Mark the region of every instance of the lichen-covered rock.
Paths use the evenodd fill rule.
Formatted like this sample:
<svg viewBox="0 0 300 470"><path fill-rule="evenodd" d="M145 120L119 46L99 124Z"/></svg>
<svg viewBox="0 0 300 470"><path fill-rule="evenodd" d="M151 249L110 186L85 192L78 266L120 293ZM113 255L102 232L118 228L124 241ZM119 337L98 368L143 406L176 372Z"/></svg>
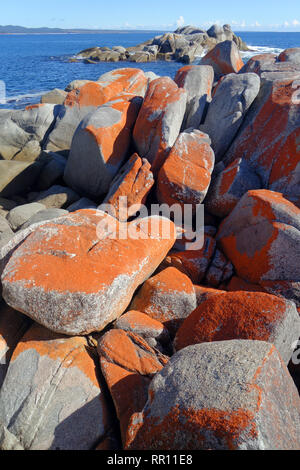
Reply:
<svg viewBox="0 0 300 470"><path fill-rule="evenodd" d="M216 162L220 161L230 146L240 127L247 112L254 100L257 96L260 89L260 78L255 73L249 74L228 74L220 81L214 92L213 97L208 109L204 124L200 128L201 131L208 134L211 139L211 144L215 154Z"/></svg>
<svg viewBox="0 0 300 470"><path fill-rule="evenodd" d="M126 332L123 330L116 329L108 332L101 338L98 344L98 353L100 357L101 370L104 376L112 397L120 424L123 443L126 441L126 433L130 419L133 414L142 410L147 400L148 387L153 376L163 368L168 363L168 358L157 351L153 350L145 340L140 336L131 332Z"/></svg>
<svg viewBox="0 0 300 470"><path fill-rule="evenodd" d="M216 241L210 236L205 236L203 248L200 250L189 250L180 252L176 252L172 253L166 258L162 264L162 268L173 267L177 269L185 274L191 279L194 284L199 284L204 278L216 250Z"/></svg>
<svg viewBox="0 0 300 470"><path fill-rule="evenodd" d="M200 344L188 347L173 356L167 366L152 380L149 390L147 403L143 411L133 416L127 434L127 449L134 450L253 450L299 450L300 428L300 399L296 388L282 359L273 345L262 341L236 340Z"/></svg>
<svg viewBox="0 0 300 470"><path fill-rule="evenodd" d="M123 315L115 322L114 327L115 328L123 330L127 332L131 332L140 336L153 348L156 348L162 352L166 349L170 349L170 338L169 333L166 327L160 322L152 318L148 315L137 311L129 311Z"/></svg>
<svg viewBox="0 0 300 470"><path fill-rule="evenodd" d="M210 183L215 160L213 151L210 145L210 139L207 135L195 129L190 129L180 134L160 170L158 175L157 196L160 203L165 203L169 205L178 204L182 205L187 204L201 204L206 196Z"/></svg>
<svg viewBox="0 0 300 470"><path fill-rule="evenodd" d="M213 177L204 203L207 210L212 214L222 218L227 217L234 208L244 194L249 190L262 189L262 184L259 177L248 161L240 158L235 160L222 171Z"/></svg>
<svg viewBox="0 0 300 470"><path fill-rule="evenodd" d="M226 165L239 158L246 159L252 166L260 177L264 188L283 193L285 197L295 203L300 205L300 179L298 146L300 133L299 81L300 71L297 79L283 79L277 80L263 79L260 92L246 116L237 136L226 155L225 161Z"/></svg>
<svg viewBox="0 0 300 470"><path fill-rule="evenodd" d="M174 81L168 77L163 77L152 81L149 85L146 93L144 101L135 125L133 134L136 147L140 156L148 159L152 166L152 170L156 172L160 169L179 134L186 110L186 106L187 94L183 89L178 87Z"/></svg>
<svg viewBox="0 0 300 470"><path fill-rule="evenodd" d="M142 205L145 204L148 195L154 184L154 180L150 164L146 159L142 159L135 153L121 169L112 182L108 193L103 202L103 204L111 205L114 210L114 216L121 221L126 221L137 213Z"/></svg>
<svg viewBox="0 0 300 470"><path fill-rule="evenodd" d="M115 98L118 94L125 92L137 95L144 96L147 85L147 79L143 71L139 69L129 68L125 68L123 69L119 69L108 72L100 77L97 82L88 82L79 87L70 91L65 101L65 106L76 106L83 107L94 106L96 107L101 106Z"/></svg>
<svg viewBox="0 0 300 470"><path fill-rule="evenodd" d="M175 347L177 351L194 344L237 339L244 339L264 341L274 344L284 360L288 365L293 352L291 345L300 338L300 318L294 303L265 293L255 292L229 292L222 295L211 296L196 309L184 322L177 333L175 340Z"/></svg>
<svg viewBox="0 0 300 470"><path fill-rule="evenodd" d="M218 79L223 75L227 74L236 73L241 69L244 65L237 46L233 41L227 40L218 44L201 59L201 65L209 65L213 67L215 74L215 78Z"/></svg>
<svg viewBox="0 0 300 470"><path fill-rule="evenodd" d="M101 330L125 311L131 300L136 289L152 274L174 244L176 238L175 225L167 219L155 216L124 224L100 211L83 210L36 227L30 234L30 226L23 242L21 238L16 248L11 246L3 253L5 269L2 275L3 297L9 305L31 317L39 323L56 332L70 335L83 334Z"/></svg>
<svg viewBox="0 0 300 470"><path fill-rule="evenodd" d="M103 438L110 427L109 410L102 389L98 382L96 363L93 359L86 339L78 337L68 338L56 335L37 325L33 325L18 344L13 354L5 380L0 392L0 421L26 450L90 450Z"/></svg>
<svg viewBox="0 0 300 470"><path fill-rule="evenodd" d="M214 69L210 66L188 65L178 70L174 80L180 88L184 88L187 93L187 105L184 120L182 126L182 130L190 128L198 129L201 124L206 111L206 109L211 100L211 92L214 81Z"/></svg>
<svg viewBox="0 0 300 470"><path fill-rule="evenodd" d="M278 57L278 61L283 62L291 62L296 65L299 66L299 71L300 69L300 47L296 47L298 48L290 48L286 49L282 52L280 54Z"/></svg>
<svg viewBox="0 0 300 470"><path fill-rule="evenodd" d="M254 190L246 193L228 217L221 224L217 237L223 251L233 264L238 275L245 280L258 285L263 281L300 281L300 255L299 251L300 235L300 210L290 202L283 198L281 194L266 190Z"/></svg>
<svg viewBox="0 0 300 470"><path fill-rule="evenodd" d="M128 152L131 141L131 132L138 114L141 103L141 99L129 94L123 94L118 96L115 100L100 107L86 116L77 128L72 141L71 149L64 174L64 178L67 184L77 191L90 197L95 198L99 197L107 192L111 182L124 162Z"/></svg>
<svg viewBox="0 0 300 470"><path fill-rule="evenodd" d="M56 88L44 94L41 98L41 103L44 103L61 105L63 104L67 96L67 92L63 90L59 89Z"/></svg>
<svg viewBox="0 0 300 470"><path fill-rule="evenodd" d="M196 297L193 285L190 279L184 274L175 268L171 267L162 271L146 281L133 299L130 309L145 313L154 319L159 321L165 325L173 336L184 320L196 307Z"/></svg>

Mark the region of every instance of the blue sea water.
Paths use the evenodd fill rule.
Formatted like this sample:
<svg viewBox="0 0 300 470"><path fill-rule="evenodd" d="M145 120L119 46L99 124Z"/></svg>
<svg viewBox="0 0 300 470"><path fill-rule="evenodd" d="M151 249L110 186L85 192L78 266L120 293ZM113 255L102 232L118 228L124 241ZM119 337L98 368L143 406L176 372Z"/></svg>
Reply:
<svg viewBox="0 0 300 470"><path fill-rule="evenodd" d="M105 72L121 67L139 67L146 71L152 71L160 75L167 75L173 78L176 72L182 65L175 62L158 62L146 64L120 63L100 63L96 64L70 63L68 59L83 49L96 46L106 46L110 47L120 45L127 47L136 45L162 33L157 31L147 32L128 32L93 34L78 34L38 35L34 34L22 35L0 35L0 80L4 80L6 87L6 103L0 105L1 108L20 108L33 103L39 102L40 96L45 92L55 88L63 88L74 79L87 79L96 80ZM252 50L243 54L244 61L256 54L266 52L272 52L279 53L287 47L300 47L300 33L238 32Z"/></svg>

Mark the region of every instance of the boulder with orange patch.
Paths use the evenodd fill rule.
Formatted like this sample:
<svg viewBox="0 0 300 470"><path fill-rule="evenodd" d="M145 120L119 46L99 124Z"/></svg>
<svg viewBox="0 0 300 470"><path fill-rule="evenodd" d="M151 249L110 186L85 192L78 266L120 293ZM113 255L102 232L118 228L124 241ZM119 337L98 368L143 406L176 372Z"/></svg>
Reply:
<svg viewBox="0 0 300 470"><path fill-rule="evenodd" d="M141 103L141 99L129 94L123 94L118 96L115 100L100 107L86 116L80 124L75 133L72 142L70 153L65 170L64 177L66 183L74 189L91 198L97 198L104 194L108 191L111 182L124 162L128 152L131 141L131 132L140 108Z"/></svg>
<svg viewBox="0 0 300 470"><path fill-rule="evenodd" d="M259 177L248 161L241 158L235 160L225 168L213 177L204 203L207 210L212 214L222 218L227 217L234 208L244 194L249 190L258 189L262 189L262 184Z"/></svg>
<svg viewBox="0 0 300 470"><path fill-rule="evenodd" d="M292 78L274 80L272 77L263 79L260 92L246 116L237 136L227 153L224 160L226 165L240 158L245 159L249 162L261 179L263 188L284 193L285 197L293 202L300 204L300 173L299 169L300 109L299 103L300 71L297 78Z"/></svg>
<svg viewBox="0 0 300 470"><path fill-rule="evenodd" d="M2 385L9 365L10 359L16 346L29 327L31 323L30 319L24 315L7 306L4 302L0 300L0 389Z"/></svg>
<svg viewBox="0 0 300 470"><path fill-rule="evenodd" d="M239 74L233 73L227 75L220 80L215 90L203 125L199 126L201 131L208 134L211 139L211 144L215 154L216 162L220 161L230 146L240 127L247 112L254 100L257 96L260 89L260 78L255 73Z"/></svg>
<svg viewBox="0 0 300 470"><path fill-rule="evenodd" d="M190 279L184 274L175 268L171 267L162 271L158 274L146 281L135 296L130 306L131 310L136 310L147 314L152 318L161 322L167 327L171 334L174 334L187 316L196 308L196 297L193 285Z"/></svg>
<svg viewBox="0 0 300 470"><path fill-rule="evenodd" d="M139 155L148 159L152 166L153 171L156 173L161 167L174 144L179 134L186 110L187 94L185 90L178 87L176 83L169 77L161 77L150 82L146 93L145 98L134 128L133 136Z"/></svg>
<svg viewBox="0 0 300 470"><path fill-rule="evenodd" d="M281 62L290 62L296 65L297 66L299 66L299 71L300 69L300 47L295 47L297 48L290 48L286 49L282 52L280 54L277 59Z"/></svg>
<svg viewBox="0 0 300 470"><path fill-rule="evenodd" d="M194 284L199 284L203 280L213 258L214 254L216 250L216 241L210 236L205 236L203 248L199 250L188 250L180 252L176 252L172 253L166 257L161 266L161 268L165 269L169 267L172 267L177 269L188 276Z"/></svg>
<svg viewBox="0 0 300 470"><path fill-rule="evenodd" d="M255 73L259 75L270 66L274 65L276 62L277 57L276 54L271 53L268 53L264 54L259 54L252 57L251 57L239 72L240 73Z"/></svg>
<svg viewBox="0 0 300 470"><path fill-rule="evenodd" d="M5 380L0 392L0 422L20 443L25 450L88 450L94 448L95 444L105 437L111 426L108 406L101 387L97 379L97 364L85 338L76 337L70 338L59 336L35 324L25 335L19 343L13 354Z"/></svg>
<svg viewBox="0 0 300 470"><path fill-rule="evenodd" d="M265 293L257 292L229 292L222 295L212 296L200 305L185 321L177 333L174 344L177 351L194 344L237 339L244 339L264 341L274 344L284 361L288 364L293 352L292 344L300 338L300 318L294 303Z"/></svg>
<svg viewBox="0 0 300 470"><path fill-rule="evenodd" d="M33 232L27 232L27 238L5 255L2 264L3 271L2 275L3 297L9 305L27 315L51 330L68 335L85 334L102 329L117 318L126 310L136 290L155 270L175 242L176 234L174 225L170 220L156 216L122 224L115 219L100 211L82 210L37 227Z"/></svg>
<svg viewBox="0 0 300 470"><path fill-rule="evenodd" d="M215 74L215 78L218 79L223 75L233 73L237 73L244 65L238 48L236 44L232 41L227 40L218 44L204 56L201 60L200 65L209 65L213 67Z"/></svg>
<svg viewBox="0 0 300 470"><path fill-rule="evenodd" d="M138 335L131 332L116 329L108 332L101 338L98 344L98 353L100 357L101 368L112 397L120 424L123 443L126 441L126 433L130 419L133 414L142 410L147 400L147 393L150 382L154 375L162 369L168 363L168 358L157 351L152 349L146 341Z"/></svg>
<svg viewBox="0 0 300 470"><path fill-rule="evenodd" d="M178 70L174 80L180 88L184 88L187 93L187 105L184 120L182 126L182 130L190 128L198 129L201 124L206 111L206 109L211 100L211 92L214 80L214 69L210 66L188 65Z"/></svg>
<svg viewBox="0 0 300 470"><path fill-rule="evenodd" d="M246 193L231 213L222 223L218 231L217 239L223 251L233 264L239 277L251 283L258 284L267 281L276 281L299 282L300 276L300 254L299 250L300 236L300 210L278 193L266 190L254 190Z"/></svg>
<svg viewBox="0 0 300 470"><path fill-rule="evenodd" d="M88 82L77 88L70 91L64 102L65 106L75 106L82 107L93 106L98 107L110 101L123 92L131 93L137 95L144 96L147 86L147 78L142 70L133 68L124 68L122 69L117 69L106 73L99 78L97 82Z"/></svg>
<svg viewBox="0 0 300 470"><path fill-rule="evenodd" d="M167 366L153 378L149 389L148 401L142 412L133 415L127 434L126 448L130 450L264 450L300 450L300 399L295 385L280 355L272 344L261 341L234 340L199 344L187 347L173 356Z"/></svg>
<svg viewBox="0 0 300 470"><path fill-rule="evenodd" d="M135 215L139 212L141 205L145 204L148 195L154 184L154 180L150 164L146 159L142 159L135 153L126 164L121 169L112 182L108 193L103 202L104 205L111 206L110 210L114 213L111 214L121 221L126 221L131 217Z"/></svg>
<svg viewBox="0 0 300 470"><path fill-rule="evenodd" d="M131 332L140 336L153 348L156 348L162 352L166 351L170 352L170 338L169 333L166 327L160 322L152 318L148 315L144 313L136 311L129 311L123 315L115 322L114 327L115 328L123 330L127 332Z"/></svg>
<svg viewBox="0 0 300 470"><path fill-rule="evenodd" d="M158 175L157 196L160 203L165 203L169 205L178 204L182 205L187 204L201 204L205 197L209 187L214 164L214 153L210 145L210 140L208 136L196 129L190 129L180 134L160 170Z"/></svg>

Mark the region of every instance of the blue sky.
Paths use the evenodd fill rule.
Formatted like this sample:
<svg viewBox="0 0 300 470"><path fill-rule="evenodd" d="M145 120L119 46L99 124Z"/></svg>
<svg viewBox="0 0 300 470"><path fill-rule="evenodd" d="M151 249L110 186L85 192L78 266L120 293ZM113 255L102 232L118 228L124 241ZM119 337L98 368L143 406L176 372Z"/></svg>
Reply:
<svg viewBox="0 0 300 470"><path fill-rule="evenodd" d="M237 31L261 30L288 31L300 31L300 0L248 0L244 1L216 0L209 1L193 0L149 0L145 1L139 0L108 0L51 0L46 2L39 0L11 0L7 2L2 1L0 23L4 25L11 24L32 27L42 26L68 28L125 29L155 29L172 30L179 25L192 24L206 28L213 23L217 22L222 24L227 23L231 24L233 29Z"/></svg>

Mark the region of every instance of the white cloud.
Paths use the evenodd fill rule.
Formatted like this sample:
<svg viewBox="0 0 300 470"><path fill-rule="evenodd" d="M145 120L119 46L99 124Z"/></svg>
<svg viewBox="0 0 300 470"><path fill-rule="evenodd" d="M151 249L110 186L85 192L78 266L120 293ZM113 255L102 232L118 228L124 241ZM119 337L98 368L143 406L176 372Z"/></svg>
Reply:
<svg viewBox="0 0 300 470"><path fill-rule="evenodd" d="M176 23L178 27L183 27L185 23L184 17L182 16L180 16L178 20L177 19Z"/></svg>
<svg viewBox="0 0 300 470"><path fill-rule="evenodd" d="M289 22L287 21L286 21L282 24L286 27L290 26L289 25Z"/></svg>
<svg viewBox="0 0 300 470"><path fill-rule="evenodd" d="M300 25L300 21L299 21L295 19L292 21L292 25L295 26L296 26Z"/></svg>
<svg viewBox="0 0 300 470"><path fill-rule="evenodd" d="M260 27L262 25L257 21L256 20L255 25L256 27Z"/></svg>

